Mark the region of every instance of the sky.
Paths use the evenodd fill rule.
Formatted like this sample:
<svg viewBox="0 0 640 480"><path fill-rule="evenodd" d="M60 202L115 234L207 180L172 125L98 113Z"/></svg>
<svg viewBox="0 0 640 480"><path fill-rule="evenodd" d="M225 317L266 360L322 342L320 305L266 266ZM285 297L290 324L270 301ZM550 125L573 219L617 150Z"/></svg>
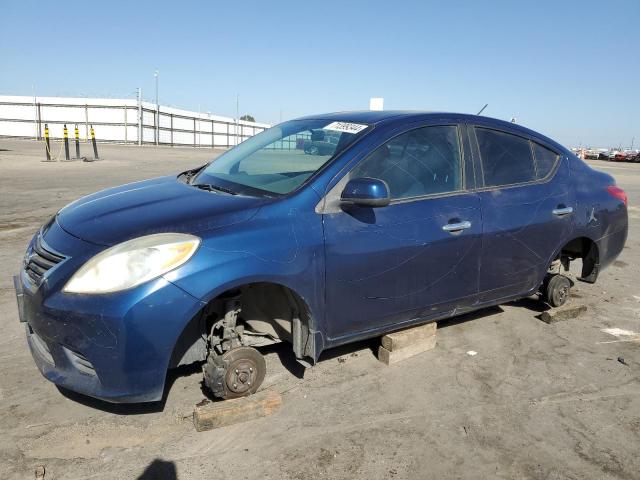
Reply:
<svg viewBox="0 0 640 480"><path fill-rule="evenodd" d="M76 96L134 98L139 86L146 100L155 101L154 71L158 70L160 104L226 116L236 116L236 96L241 114L251 114L258 121L273 123L308 114L368 108L370 97L384 97L384 108L476 113L487 103L484 115L518 122L569 146L629 147L634 137L634 147L640 146L640 0L436 1L252 1L160 1L46 2L27 0L1 0L0 29L0 95Z"/></svg>

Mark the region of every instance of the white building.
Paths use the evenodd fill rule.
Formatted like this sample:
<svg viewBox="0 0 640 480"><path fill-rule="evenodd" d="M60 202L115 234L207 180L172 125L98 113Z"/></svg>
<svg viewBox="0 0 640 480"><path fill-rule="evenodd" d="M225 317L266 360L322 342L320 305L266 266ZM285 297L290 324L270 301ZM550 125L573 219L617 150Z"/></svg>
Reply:
<svg viewBox="0 0 640 480"><path fill-rule="evenodd" d="M97 140L110 142L191 146L202 147L225 147L232 146L270 127L268 124L238 120L232 118L189 111L160 105L159 121L155 104L130 99L0 96L0 136L31 138L43 138L46 123L51 138L62 138L64 124L68 127L69 137L73 138L74 126L78 125L81 140L90 139L90 129L93 125Z"/></svg>

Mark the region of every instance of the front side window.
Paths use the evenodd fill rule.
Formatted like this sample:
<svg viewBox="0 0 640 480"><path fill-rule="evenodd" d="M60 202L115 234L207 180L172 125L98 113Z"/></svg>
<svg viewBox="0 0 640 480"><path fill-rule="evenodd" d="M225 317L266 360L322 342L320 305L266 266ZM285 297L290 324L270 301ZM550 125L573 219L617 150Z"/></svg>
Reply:
<svg viewBox="0 0 640 480"><path fill-rule="evenodd" d="M486 187L510 185L532 181L536 179L536 171L531 148L527 139L503 132L482 128L475 128L482 164L484 183Z"/></svg>
<svg viewBox="0 0 640 480"><path fill-rule="evenodd" d="M400 135L378 148L351 172L350 178L367 177L381 179L387 183L392 200L428 195L447 193L462 190L461 156L457 126L431 126L413 130Z"/></svg>
<svg viewBox="0 0 640 480"><path fill-rule="evenodd" d="M365 133L370 127L364 124L325 120L294 120L276 126L248 139L219 157L202 170L191 182L193 185L207 186L230 193L249 195L287 194L301 185L318 170Z"/></svg>

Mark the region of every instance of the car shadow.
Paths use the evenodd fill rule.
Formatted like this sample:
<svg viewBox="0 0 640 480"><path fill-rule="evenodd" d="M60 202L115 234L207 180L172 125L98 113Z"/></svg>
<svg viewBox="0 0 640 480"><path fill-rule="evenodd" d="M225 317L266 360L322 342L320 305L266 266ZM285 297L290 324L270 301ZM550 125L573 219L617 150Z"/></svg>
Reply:
<svg viewBox="0 0 640 480"><path fill-rule="evenodd" d="M303 379L307 368L298 362L290 344L285 342L258 347L258 350L264 355L275 354L284 368L292 375L298 379ZM379 342L378 336L373 338L352 343L327 350L322 353L317 363L327 362L336 358L355 354L359 351L369 349L375 356ZM200 383L201 391L206 400L213 402L219 402L224 400L214 397L207 388L202 380Z"/></svg>
<svg viewBox="0 0 640 480"><path fill-rule="evenodd" d="M437 321L437 329L445 328L475 320L504 312L504 310L499 306L492 306L457 316L444 319Z"/></svg>
<svg viewBox="0 0 640 480"><path fill-rule="evenodd" d="M507 305L516 307L525 308L532 311L537 313L541 313L550 310L552 307L543 301L534 297L527 297L511 302L507 303Z"/></svg>

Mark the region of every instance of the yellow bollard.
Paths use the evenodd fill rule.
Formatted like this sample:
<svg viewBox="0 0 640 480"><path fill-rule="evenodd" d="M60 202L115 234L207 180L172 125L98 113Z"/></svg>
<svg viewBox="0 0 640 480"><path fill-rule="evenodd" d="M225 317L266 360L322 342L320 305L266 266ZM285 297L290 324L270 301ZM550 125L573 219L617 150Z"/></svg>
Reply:
<svg viewBox="0 0 640 480"><path fill-rule="evenodd" d="M65 123L63 130L64 143L65 151L65 160L70 160L69 152L68 133L67 127Z"/></svg>
<svg viewBox="0 0 640 480"><path fill-rule="evenodd" d="M99 159L98 154L95 136L94 130L93 126L91 126L90 133L92 141L94 153L94 159L97 160Z"/></svg>
<svg viewBox="0 0 640 480"><path fill-rule="evenodd" d="M48 126L49 125L45 124L44 133L45 142L46 156L46 161L51 161L50 147L49 132Z"/></svg>
<svg viewBox="0 0 640 480"><path fill-rule="evenodd" d="M75 146L76 154L75 158L80 160L80 156L79 137L79 131L78 126L79 125L75 124L74 137L75 135Z"/></svg>

